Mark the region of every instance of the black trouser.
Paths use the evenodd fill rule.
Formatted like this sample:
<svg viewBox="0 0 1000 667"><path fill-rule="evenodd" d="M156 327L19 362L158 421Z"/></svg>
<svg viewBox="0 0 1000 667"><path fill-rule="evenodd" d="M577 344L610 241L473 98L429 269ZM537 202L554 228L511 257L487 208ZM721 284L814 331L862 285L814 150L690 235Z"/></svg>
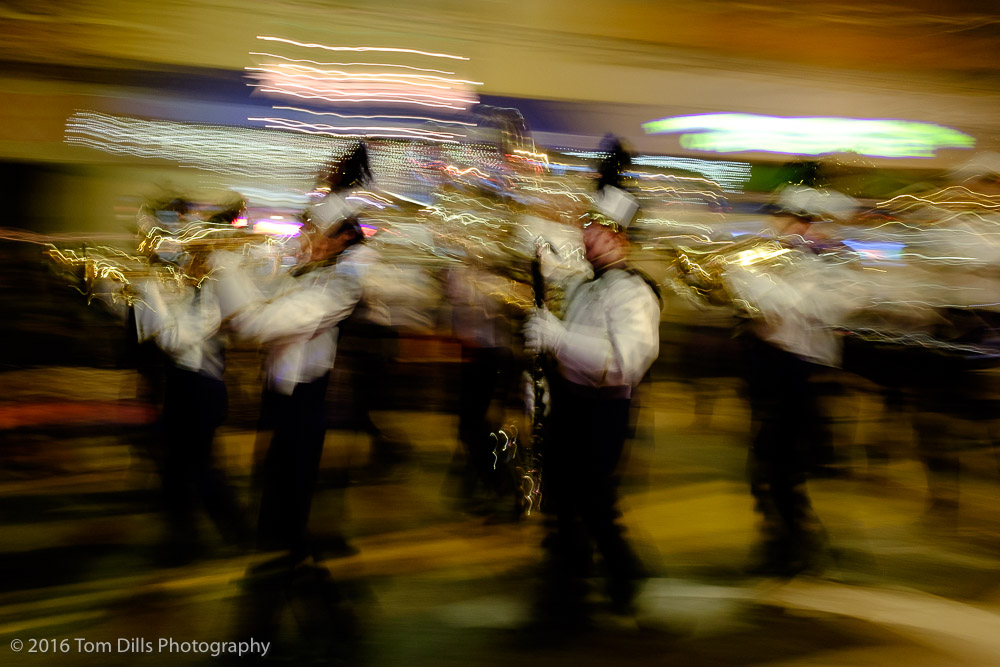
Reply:
<svg viewBox="0 0 1000 667"><path fill-rule="evenodd" d="M258 547L264 550L290 550L294 557L303 557L308 553L307 528L311 504L315 489L326 431L325 401L329 377L328 373L311 382L298 384L290 396L265 389L263 398L261 422L274 430L261 475L261 502L258 535Z"/></svg>
<svg viewBox="0 0 1000 667"><path fill-rule="evenodd" d="M630 399L617 397L607 391L575 385L557 377L552 384L552 410L543 455L543 507L549 516L550 531L544 542L550 557L552 593L572 604L583 592L580 582L589 572L592 540L602 556L613 600L628 602L641 571L639 563L623 534L617 507L618 468L628 431Z"/></svg>
<svg viewBox="0 0 1000 667"><path fill-rule="evenodd" d="M224 537L231 542L242 538L244 518L233 493L226 483L223 473L214 465L212 447L216 428L223 422L227 409L227 391L223 381L169 365L166 372L162 421L164 437L163 485L171 528L176 540L193 541L195 500L200 500Z"/></svg>
<svg viewBox="0 0 1000 667"><path fill-rule="evenodd" d="M818 366L754 337L748 337L748 385L753 423L755 430L749 455L749 478L757 509L765 519L768 542L792 550L804 548L811 537L810 526L814 520L810 499L805 486L814 448L821 439L823 425L819 409L818 395L810 379Z"/></svg>
<svg viewBox="0 0 1000 667"><path fill-rule="evenodd" d="M347 355L347 366L350 370L351 384L354 394L353 414L350 420L352 426L376 437L381 437L382 433L371 417L371 411L387 409L390 365L398 354L399 343L397 331L391 327L350 319L339 326L338 352Z"/></svg>

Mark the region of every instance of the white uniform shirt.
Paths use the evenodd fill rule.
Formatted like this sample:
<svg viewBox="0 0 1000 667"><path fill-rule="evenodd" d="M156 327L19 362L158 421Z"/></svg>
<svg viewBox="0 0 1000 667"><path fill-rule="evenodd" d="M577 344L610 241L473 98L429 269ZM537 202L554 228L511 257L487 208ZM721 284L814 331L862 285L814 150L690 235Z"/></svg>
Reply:
<svg viewBox="0 0 1000 667"><path fill-rule="evenodd" d="M562 376L573 383L593 387L622 387L624 396L630 395L630 389L640 382L658 355L659 341L660 303L652 290L641 277L620 269L609 269L594 280L579 283L569 295L565 321L566 335L555 356Z"/></svg>
<svg viewBox="0 0 1000 667"><path fill-rule="evenodd" d="M163 289L157 279L149 279L137 284L142 299L136 300L135 307L137 333L140 341L155 339L158 346L178 367L218 379L222 378L224 370L224 340L220 334L221 318L220 307L213 282L206 280L200 290L188 285L183 286L179 292L173 294Z"/></svg>
<svg viewBox="0 0 1000 667"><path fill-rule="evenodd" d="M225 305L224 312L235 311L232 321L232 328L242 336L270 347L266 367L268 386L280 393L290 395L297 384L315 381L332 368L336 353L337 325L351 314L361 298L364 263L350 261L351 255L364 246L357 246L347 250L337 263L317 268L297 277L283 276L278 286L267 301L246 274L237 269L224 270L219 279L230 302Z"/></svg>
<svg viewBox="0 0 1000 667"><path fill-rule="evenodd" d="M377 250L366 244L360 244L352 247L339 262L340 272L347 272L357 277L362 291L360 302L357 305L355 318L365 322L385 326L392 326L392 319L390 309L383 290L379 289L379 278L389 272L389 268Z"/></svg>
<svg viewBox="0 0 1000 667"><path fill-rule="evenodd" d="M843 346L832 328L843 323L847 314L864 301L858 292L862 287L856 273L803 251L793 250L798 255L792 259L795 263L778 271L760 270L731 266L724 275L727 286L734 297L745 300L760 312L753 325L760 338L803 359L825 366L840 367Z"/></svg>

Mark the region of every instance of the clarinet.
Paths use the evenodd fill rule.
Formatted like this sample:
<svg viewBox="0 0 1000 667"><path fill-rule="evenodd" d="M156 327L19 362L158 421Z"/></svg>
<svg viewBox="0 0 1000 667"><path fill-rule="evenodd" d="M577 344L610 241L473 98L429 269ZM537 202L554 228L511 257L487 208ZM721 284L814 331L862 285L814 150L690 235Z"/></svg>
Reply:
<svg viewBox="0 0 1000 667"><path fill-rule="evenodd" d="M545 433L545 407L543 399L547 359L544 353L534 354L530 369L534 395L531 446L527 453L527 469L524 476L524 495L528 504L526 513L530 515L531 510L540 506L542 495L542 468ZM545 304L545 285L541 270L540 260L536 257L532 263L532 284L535 307L542 308Z"/></svg>

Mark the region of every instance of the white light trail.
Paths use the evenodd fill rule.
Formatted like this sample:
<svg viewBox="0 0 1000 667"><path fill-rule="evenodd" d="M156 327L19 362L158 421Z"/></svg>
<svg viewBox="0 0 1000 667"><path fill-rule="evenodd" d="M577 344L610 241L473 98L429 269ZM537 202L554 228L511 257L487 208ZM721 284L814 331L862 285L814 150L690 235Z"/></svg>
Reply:
<svg viewBox="0 0 1000 667"><path fill-rule="evenodd" d="M245 67L244 70L255 71L263 71L291 77L310 78L306 75L285 74L285 70L292 70L302 72L310 72L330 76L314 77L318 80L333 80L388 81L395 83L410 83L406 81L400 81L394 79L416 79L423 81L431 81L455 84L476 85L483 85L482 82L423 74L412 74L389 72L385 73L373 72L360 72L354 73L341 70L330 70L298 65L276 63L272 66L283 69L274 70L260 67ZM387 77L396 77L388 80ZM422 85L433 85L427 83Z"/></svg>
<svg viewBox="0 0 1000 667"><path fill-rule="evenodd" d="M323 66L356 66L379 67L391 67L408 69L416 71L453 75L456 72L427 68L423 68L412 66L390 63L369 63L353 62L349 63L333 62L324 62L305 59L295 59L275 54L260 52L249 52L249 55L265 56L298 63L303 62Z"/></svg>
<svg viewBox="0 0 1000 667"><path fill-rule="evenodd" d="M422 139L447 143L460 143L456 140L452 139L438 139L430 137L418 136L411 134L406 134L407 129L403 128L396 130L391 130L396 134L385 132L368 132L360 133L356 132L344 133L343 134L330 131L312 130L301 127L293 127L285 125L265 125L264 128L288 130L305 134L322 136L341 137L391 138L402 139Z"/></svg>
<svg viewBox="0 0 1000 667"><path fill-rule="evenodd" d="M332 51L342 51L365 52L371 51L380 52L406 53L431 57L468 61L470 58L449 54L428 52L411 49L387 47L350 47L342 46L336 47L313 43L305 43L279 37L258 35L256 39L285 43L306 48L317 48Z"/></svg>
<svg viewBox="0 0 1000 667"><path fill-rule="evenodd" d="M289 110L301 112L314 115L327 115L347 119L376 119L381 118L399 120L418 120L430 122L461 125L471 127L476 127L476 123L462 121L420 116L394 115L385 114L369 115L355 115L341 114L333 112L320 112L298 107L284 106L273 106L272 108L276 110Z"/></svg>
<svg viewBox="0 0 1000 667"><path fill-rule="evenodd" d="M396 84L402 86L424 87L445 90L452 90L451 86L423 82L409 81L394 79L384 79L374 75L351 75L344 72L345 76L314 76L307 74L295 74L266 68L246 67L247 71L255 71L273 74L279 79L305 79L317 82L365 82L387 84Z"/></svg>
<svg viewBox="0 0 1000 667"><path fill-rule="evenodd" d="M408 104L436 108L444 108L464 111L466 107L452 104L413 100L406 98L388 99L332 97L319 94L300 93L270 86L252 85L264 92L286 95L309 100L321 100L338 103L352 103L379 102L390 104Z"/></svg>
<svg viewBox="0 0 1000 667"><path fill-rule="evenodd" d="M458 102L470 105L474 101L468 97L456 97L417 92L373 92L366 90L351 93L342 91L335 88L318 88L295 82L277 83L260 84L258 87L268 86L301 89L315 93L323 93L337 95L347 98L365 94L370 97L380 97L405 96L409 98L426 98L443 102Z"/></svg>
<svg viewBox="0 0 1000 667"><path fill-rule="evenodd" d="M388 126L337 126L322 124L311 124L289 119L269 117L251 117L247 119L253 121L282 124L292 128L308 128L323 131L340 132L353 131L376 132L386 131L393 132L407 132L421 137L438 138L451 138L462 136L454 133L440 132L418 128L408 128Z"/></svg>

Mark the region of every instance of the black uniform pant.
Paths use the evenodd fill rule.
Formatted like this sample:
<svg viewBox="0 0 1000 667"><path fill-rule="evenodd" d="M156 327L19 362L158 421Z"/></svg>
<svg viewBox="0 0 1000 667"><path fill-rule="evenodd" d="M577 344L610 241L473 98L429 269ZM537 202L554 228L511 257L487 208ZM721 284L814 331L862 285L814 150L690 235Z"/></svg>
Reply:
<svg viewBox="0 0 1000 667"><path fill-rule="evenodd" d="M307 528L312 499L315 490L326 431L325 401L329 377L328 373L311 382L298 384L290 396L265 389L262 404L261 425L273 429L273 436L261 472L261 497L258 533L258 547L263 550L289 550L296 559L308 555Z"/></svg>
<svg viewBox="0 0 1000 667"><path fill-rule="evenodd" d="M815 545L815 519L806 486L806 482L815 447L822 439L823 422L820 414L818 394L810 378L818 366L756 338L748 338L748 383L752 418L755 430L749 455L749 473L751 489L756 502L756 508L765 520L765 541L771 560L786 560L799 557Z"/></svg>
<svg viewBox="0 0 1000 667"><path fill-rule="evenodd" d="M639 562L624 536L617 505L618 469L629 427L630 400L598 389L579 386L558 378L552 384L552 410L543 451L543 508L548 516L549 532L544 543L549 556L548 588L552 600L560 604L576 604L585 592L583 580L591 570L592 544L602 556L612 601L629 603L641 571Z"/></svg>
<svg viewBox="0 0 1000 667"><path fill-rule="evenodd" d="M347 353L353 391L354 413L350 420L352 426L377 438L382 437L382 433L371 417L371 412L385 408L389 400L389 382L390 364L398 354L399 343L397 331L391 327L348 319L339 326L338 351Z"/></svg>
<svg viewBox="0 0 1000 667"><path fill-rule="evenodd" d="M166 372L162 418L163 436L163 487L171 531L176 541L193 542L195 532L194 511L199 500L227 542L236 542L243 537L243 514L222 472L214 464L212 447L216 429L224 420L227 410L227 393L224 381L170 365Z"/></svg>

